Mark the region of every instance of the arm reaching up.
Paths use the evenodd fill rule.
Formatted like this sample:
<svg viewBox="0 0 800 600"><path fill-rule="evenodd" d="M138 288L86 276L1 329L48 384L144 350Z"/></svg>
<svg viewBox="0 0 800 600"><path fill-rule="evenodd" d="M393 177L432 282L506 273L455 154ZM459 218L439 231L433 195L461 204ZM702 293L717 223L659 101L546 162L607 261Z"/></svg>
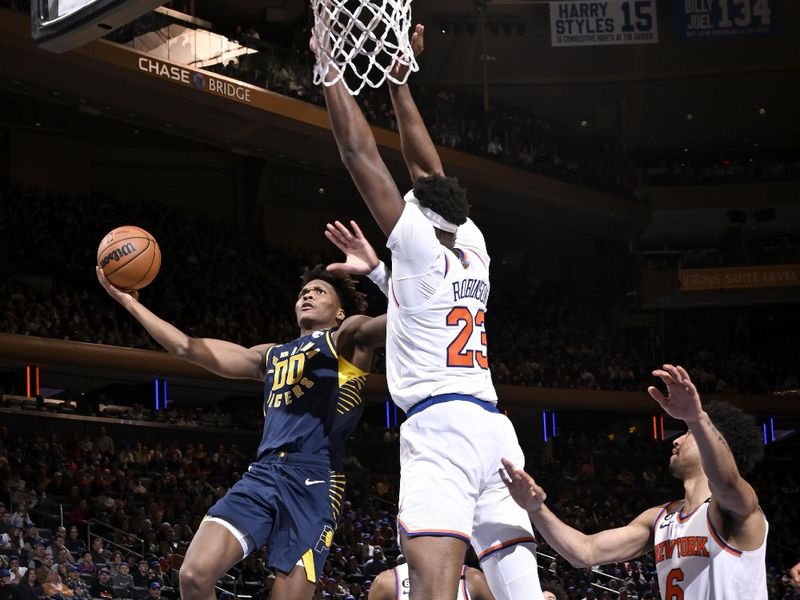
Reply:
<svg viewBox="0 0 800 600"><path fill-rule="evenodd" d="M337 221L333 224L328 223L325 233L326 237L345 254L345 262L328 264L327 271L342 271L351 275L366 275L387 297L389 288L389 272L383 262L379 260L373 248L366 239L355 221L349 221L353 231L351 233L341 222Z"/></svg>
<svg viewBox="0 0 800 600"><path fill-rule="evenodd" d="M334 224L328 223L326 227L325 237L345 254L345 263L330 263L326 268L330 271L342 271L351 275L366 275L380 265L380 261L374 249L366 239L357 223L351 219L350 224L352 232L338 220Z"/></svg>
<svg viewBox="0 0 800 600"><path fill-rule="evenodd" d="M758 547L763 540L766 526L758 504L758 498L752 486L741 476L732 452L726 440L715 427L701 403L699 395L688 373L683 367L668 364L654 371L653 375L660 377L666 386L668 392L667 396L651 385L647 391L671 417L683 420L687 425L699 452L701 465L712 493L711 508L717 510L733 524L733 533L738 547L745 550Z"/></svg>
<svg viewBox="0 0 800 600"><path fill-rule="evenodd" d="M123 292L111 284L107 279L101 268L97 266L96 271L98 281L111 297L121 304L130 314L140 322L152 337L170 353L201 366L218 375L229 378L263 380L265 363L264 358L266 351L273 344L266 344L248 348L222 340L203 338L192 338L174 326L155 315L130 294Z"/></svg>
<svg viewBox="0 0 800 600"><path fill-rule="evenodd" d="M399 85L390 82L389 87L393 106L401 138L401 150L413 183L419 178L434 174L443 175L443 169L439 155L417 108L407 84ZM421 54L424 49L424 25L417 24L412 34L411 43L415 56ZM398 63L394 68L395 75L399 78L407 68Z"/></svg>
<svg viewBox="0 0 800 600"><path fill-rule="evenodd" d="M389 236L403 211L405 204L385 164L380 156L372 131L355 100L347 91L343 83L340 81L332 85L322 85L332 130L343 162L371 213L384 234ZM313 35L310 45L318 60L328 60L324 52L318 50ZM333 81L335 75L333 65L327 75L327 81Z"/></svg>

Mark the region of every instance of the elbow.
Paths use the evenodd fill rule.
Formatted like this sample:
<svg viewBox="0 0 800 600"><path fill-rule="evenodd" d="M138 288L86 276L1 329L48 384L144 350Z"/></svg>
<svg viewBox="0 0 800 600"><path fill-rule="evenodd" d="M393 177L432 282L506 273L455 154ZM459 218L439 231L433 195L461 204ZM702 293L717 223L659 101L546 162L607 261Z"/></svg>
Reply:
<svg viewBox="0 0 800 600"><path fill-rule="evenodd" d="M192 361L193 351L193 339L186 336L184 338L175 343L172 347L168 349L170 353L181 359Z"/></svg>
<svg viewBox="0 0 800 600"><path fill-rule="evenodd" d="M353 145L345 148L340 148L340 157L342 162L348 170L363 162L365 156L367 152L365 147Z"/></svg>
<svg viewBox="0 0 800 600"><path fill-rule="evenodd" d="M573 556L568 558L568 561L572 567L578 569L589 568L595 565L584 557Z"/></svg>
<svg viewBox="0 0 800 600"><path fill-rule="evenodd" d="M371 137L368 139L357 139L344 143L340 143L340 157L344 165L349 168L359 164L363 164L365 160L377 154L377 146Z"/></svg>

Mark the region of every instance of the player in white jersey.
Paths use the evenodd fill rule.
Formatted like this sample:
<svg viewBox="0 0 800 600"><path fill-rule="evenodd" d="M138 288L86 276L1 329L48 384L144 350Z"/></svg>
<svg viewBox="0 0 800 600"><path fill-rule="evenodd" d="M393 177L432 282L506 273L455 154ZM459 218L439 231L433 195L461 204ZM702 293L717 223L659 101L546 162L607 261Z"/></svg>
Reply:
<svg viewBox="0 0 800 600"><path fill-rule="evenodd" d="M410 596L410 585L408 563L402 562L395 568L384 571L377 576L370 588L368 600L407 600ZM460 575L456 600L494 600L483 573L477 569L463 566Z"/></svg>
<svg viewBox="0 0 800 600"><path fill-rule="evenodd" d="M685 492L684 499L648 509L626 526L587 536L563 523L544 505L545 493L528 474L505 459L503 475L515 499L527 510L537 529L551 545L576 568L630 560L654 547L661 598L665 600L767 600L765 556L768 524L760 509L755 491L740 473L746 474L763 453L759 432L752 418L730 404L719 402L703 406L688 373L681 367L666 365L653 373L667 385L668 397L652 386L647 390L669 415L686 422L689 431L674 441L669 468L672 475L682 480Z"/></svg>
<svg viewBox="0 0 800 600"><path fill-rule="evenodd" d="M455 179L444 176L441 161L406 86L389 86L400 131L402 151L415 188L403 198L379 155L373 135L357 104L341 83L323 87L332 128L344 163L380 228L387 235L392 261L387 328L387 382L394 402L406 411L408 418L401 428L401 483L398 521L404 552L409 563L413 600L451 600L455 595L467 545L473 544L494 595L498 600L541 599L535 555L535 541L528 517L512 500L495 467L505 454L524 460L511 422L495 408L497 398L488 367L485 326L486 304L489 292L489 258L481 231L468 217L469 210L464 191ZM422 44L422 28L418 26L412 43Z"/></svg>

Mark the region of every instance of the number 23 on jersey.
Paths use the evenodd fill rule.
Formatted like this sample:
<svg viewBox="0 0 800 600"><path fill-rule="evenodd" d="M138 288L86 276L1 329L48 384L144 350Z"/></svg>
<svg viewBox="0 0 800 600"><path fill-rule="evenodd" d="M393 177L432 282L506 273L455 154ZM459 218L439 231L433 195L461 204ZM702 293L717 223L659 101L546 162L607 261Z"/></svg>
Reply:
<svg viewBox="0 0 800 600"><path fill-rule="evenodd" d="M484 328L485 311L480 309L473 315L469 308L462 306L456 306L446 316L446 325L452 327L460 327L459 332L447 348L447 367L470 368L476 364L483 369L488 369L487 342ZM482 349L467 349L475 327L480 328L480 344Z"/></svg>

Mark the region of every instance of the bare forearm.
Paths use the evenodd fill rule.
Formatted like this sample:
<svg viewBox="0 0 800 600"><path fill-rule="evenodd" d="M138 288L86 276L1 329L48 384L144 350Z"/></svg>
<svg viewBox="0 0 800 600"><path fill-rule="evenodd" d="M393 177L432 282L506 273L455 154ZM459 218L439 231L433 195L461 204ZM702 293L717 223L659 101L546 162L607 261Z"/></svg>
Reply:
<svg viewBox="0 0 800 600"><path fill-rule="evenodd" d="M323 84L323 89L332 131L343 159L349 155L374 149L377 154L377 149L372 132L360 108L353 97L349 94L343 84L340 82L330 86Z"/></svg>
<svg viewBox="0 0 800 600"><path fill-rule="evenodd" d="M536 529L555 550L575 567L592 566L589 537L568 525L562 521L544 505L537 511L528 513Z"/></svg>
<svg viewBox="0 0 800 600"><path fill-rule="evenodd" d="M401 139L401 149L413 182L419 177L435 173L442 174L443 170L440 158L407 85L390 84L389 89Z"/></svg>
<svg viewBox="0 0 800 600"><path fill-rule="evenodd" d="M702 467L712 487L722 488L734 486L741 478L733 456L726 441L713 425L707 413L702 412L698 420L687 423L690 430L697 444L700 454Z"/></svg>
<svg viewBox="0 0 800 600"><path fill-rule="evenodd" d="M328 86L324 86L324 90L331 126L343 162L374 218L385 235L389 236L404 209L404 203L388 170L381 158L371 130L353 97L349 95L341 82Z"/></svg>
<svg viewBox="0 0 800 600"><path fill-rule="evenodd" d="M132 298L124 304L123 305L133 317L142 324L142 325L155 340L170 353L186 359L190 344L190 338L184 333L174 326L160 318L142 304Z"/></svg>

